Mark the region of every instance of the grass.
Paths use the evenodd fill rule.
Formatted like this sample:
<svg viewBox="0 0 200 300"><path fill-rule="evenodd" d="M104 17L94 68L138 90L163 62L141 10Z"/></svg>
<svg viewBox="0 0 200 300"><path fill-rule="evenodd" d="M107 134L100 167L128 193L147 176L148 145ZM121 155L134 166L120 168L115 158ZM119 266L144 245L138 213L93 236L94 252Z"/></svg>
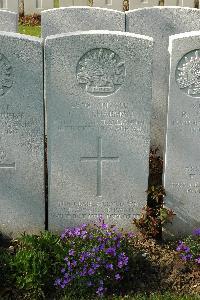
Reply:
<svg viewBox="0 0 200 300"><path fill-rule="evenodd" d="M19 23L19 27L18 29L19 33L33 36L40 37L41 33L41 26L37 26L21 25Z"/></svg>

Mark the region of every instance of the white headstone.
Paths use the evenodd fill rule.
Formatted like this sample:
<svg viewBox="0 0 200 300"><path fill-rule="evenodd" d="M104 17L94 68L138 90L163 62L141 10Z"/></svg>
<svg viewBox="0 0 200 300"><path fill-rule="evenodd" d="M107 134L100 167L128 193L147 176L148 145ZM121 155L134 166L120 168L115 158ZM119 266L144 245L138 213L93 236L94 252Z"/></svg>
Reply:
<svg viewBox="0 0 200 300"><path fill-rule="evenodd" d="M59 7L64 7L73 6L74 5L73 0L59 0Z"/></svg>
<svg viewBox="0 0 200 300"><path fill-rule="evenodd" d="M18 13L19 9L19 1L17 0L0 0L0 8L1 10L4 9L9 11Z"/></svg>
<svg viewBox="0 0 200 300"><path fill-rule="evenodd" d="M18 14L4 10L0 10L0 31L11 32L17 32L18 30Z"/></svg>
<svg viewBox="0 0 200 300"><path fill-rule="evenodd" d="M157 6L159 4L159 0L129 0L129 10L137 9L139 8L150 7Z"/></svg>
<svg viewBox="0 0 200 300"><path fill-rule="evenodd" d="M164 148L166 127L167 111L168 88L169 76L169 61L168 44L169 36L178 33L200 29L200 10L188 8L174 7L156 7L152 8L147 8L131 11L126 13L126 29L127 31L150 36L154 38L154 48L153 71L153 91L152 89L153 106L151 128L151 144L159 147L162 153Z"/></svg>
<svg viewBox="0 0 200 300"><path fill-rule="evenodd" d="M54 6L54 0L24 0L24 14L26 15L39 14L44 10L52 9Z"/></svg>
<svg viewBox="0 0 200 300"><path fill-rule="evenodd" d="M123 0L93 0L93 6L95 7L99 7L103 8L112 9L116 10L123 11Z"/></svg>
<svg viewBox="0 0 200 300"><path fill-rule="evenodd" d="M55 231L62 231L64 227L73 226L96 219L101 213L109 223L125 227L131 226L133 217L139 214L146 201L145 191L148 183L149 145L151 98L151 74L152 52L153 43L151 38L127 33L102 31L91 31L89 32L80 32L48 37L45 46L46 68L46 84L48 136L49 202L49 229Z"/></svg>
<svg viewBox="0 0 200 300"><path fill-rule="evenodd" d="M165 0L164 3L165 6L176 6L189 7L194 8L195 6L195 0Z"/></svg>
<svg viewBox="0 0 200 300"><path fill-rule="evenodd" d="M200 79L199 75L200 63L200 32L192 32L181 34L170 37L170 46L169 46L171 57L170 83L168 112L167 135L167 139L165 161L165 165L164 182L167 195L165 201L166 205L174 210L176 214L174 221L167 229L176 235L187 234L191 234L192 230L196 228L200 228L200 161L200 141L199 137L200 129Z"/></svg>
<svg viewBox="0 0 200 300"><path fill-rule="evenodd" d="M121 31L125 31L125 14L121 12L100 8L83 7L71 7L65 8L55 9L43 12L42 11L41 23L42 37L44 38L49 35L79 31L88 30L106 30Z"/></svg>
<svg viewBox="0 0 200 300"><path fill-rule="evenodd" d="M18 236L24 232L31 233L38 233L44 229L45 216L44 199L44 120L43 97L43 51L42 40L19 34L0 32L0 61L1 65L0 80L0 185L0 232L11 237Z"/></svg>
<svg viewBox="0 0 200 300"><path fill-rule="evenodd" d="M59 6L61 7L76 6L89 6L89 1L87 0L59 0Z"/></svg>

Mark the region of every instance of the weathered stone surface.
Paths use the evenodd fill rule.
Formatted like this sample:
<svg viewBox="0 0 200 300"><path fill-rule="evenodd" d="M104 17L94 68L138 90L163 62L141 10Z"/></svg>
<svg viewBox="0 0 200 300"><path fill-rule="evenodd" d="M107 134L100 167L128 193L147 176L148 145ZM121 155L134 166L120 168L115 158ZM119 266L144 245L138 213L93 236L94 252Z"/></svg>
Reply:
<svg viewBox="0 0 200 300"><path fill-rule="evenodd" d="M18 14L17 14L13 12L9 12L4 10L0 10L0 31L13 32L17 32L18 28Z"/></svg>
<svg viewBox="0 0 200 300"><path fill-rule="evenodd" d="M50 10L42 12L42 37L44 38L49 35L53 35L58 34L78 31L97 30L125 31L125 14L121 12L117 11L109 10L101 8L83 7L71 7L67 8L63 8Z"/></svg>
<svg viewBox="0 0 200 300"><path fill-rule="evenodd" d="M153 43L151 38L127 33L100 31L89 31L91 32L74 33L48 37L45 44L48 135L49 202L49 229L56 231L62 231L65 226L71 226L97 219L98 214L102 213L107 221L112 224L113 222L121 226L131 225L133 216L139 214L146 201L146 192L148 177L149 136L150 130L151 92L151 68Z"/></svg>
<svg viewBox="0 0 200 300"><path fill-rule="evenodd" d="M1 64L0 81L0 186L0 231L4 234L12 237L24 232L38 232L44 229L45 214L44 205L44 146L43 93L43 57L42 40L18 34L1 32L0 35L0 60Z"/></svg>
<svg viewBox="0 0 200 300"><path fill-rule="evenodd" d="M165 201L167 206L175 210L176 215L172 225L168 226L169 232L177 235L189 233L194 229L200 227L200 203L199 199L200 191L200 165L199 161L200 149L200 142L199 138L200 126L200 81L199 77L200 61L200 32L189 33L177 35L170 37L171 66L170 75L170 83L168 112L167 137L165 161L165 169L164 180L167 197Z"/></svg>
<svg viewBox="0 0 200 300"><path fill-rule="evenodd" d="M96 7L100 7L104 8L117 10L122 11L123 11L123 0L109 0L111 1L105 0L93 0L93 6Z"/></svg>
<svg viewBox="0 0 200 300"><path fill-rule="evenodd" d="M168 88L169 76L169 64L168 41L170 35L200 29L200 10L187 8L173 7L154 7L152 8L146 8L128 12L126 16L127 31L147 35L153 37L154 41L153 77L153 88L152 92L153 102L153 107L151 129L151 144L158 146L162 150L164 149L165 133L166 128Z"/></svg>

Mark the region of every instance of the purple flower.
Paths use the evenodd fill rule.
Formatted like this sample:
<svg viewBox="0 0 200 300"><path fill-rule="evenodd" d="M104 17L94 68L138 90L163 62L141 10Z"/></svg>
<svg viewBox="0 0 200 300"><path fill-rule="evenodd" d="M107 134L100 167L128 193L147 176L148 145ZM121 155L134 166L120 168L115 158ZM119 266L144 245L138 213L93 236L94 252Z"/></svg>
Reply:
<svg viewBox="0 0 200 300"><path fill-rule="evenodd" d="M106 269L113 270L114 268L112 263L107 263L106 265Z"/></svg>
<svg viewBox="0 0 200 300"><path fill-rule="evenodd" d="M66 272L65 268L62 268L61 271L62 275L63 274Z"/></svg>
<svg viewBox="0 0 200 300"><path fill-rule="evenodd" d="M94 274L95 272L95 270L91 268L88 270L88 275L90 276Z"/></svg>
<svg viewBox="0 0 200 300"><path fill-rule="evenodd" d="M70 256L74 256L75 252L74 249L70 249L72 250L69 250L69 254Z"/></svg>
<svg viewBox="0 0 200 300"><path fill-rule="evenodd" d="M121 278L120 274L116 274L115 277L115 278L117 281L121 279Z"/></svg>
<svg viewBox="0 0 200 300"><path fill-rule="evenodd" d="M189 254L185 255L181 254L180 256L182 260L186 261L191 259L192 258L192 254Z"/></svg>
<svg viewBox="0 0 200 300"><path fill-rule="evenodd" d="M69 258L66 256L64 259L65 262L68 262Z"/></svg>
<svg viewBox="0 0 200 300"><path fill-rule="evenodd" d="M134 233L130 232L127 234L128 238L132 238L136 235Z"/></svg>
<svg viewBox="0 0 200 300"><path fill-rule="evenodd" d="M198 264L200 264L200 258L199 256L196 260L195 258L195 262Z"/></svg>
<svg viewBox="0 0 200 300"><path fill-rule="evenodd" d="M193 235L200 236L200 228L193 230Z"/></svg>
<svg viewBox="0 0 200 300"><path fill-rule="evenodd" d="M95 270L99 268L101 266L99 264L92 262L92 268Z"/></svg>
<svg viewBox="0 0 200 300"><path fill-rule="evenodd" d="M102 286L98 288L96 292L97 295L99 296L103 296L104 292L104 288Z"/></svg>
<svg viewBox="0 0 200 300"><path fill-rule="evenodd" d="M81 261L79 262L84 262L87 258L91 256L92 255L88 252L82 252L79 259Z"/></svg>
<svg viewBox="0 0 200 300"><path fill-rule="evenodd" d="M55 286L59 286L61 282L62 281L58 278L59 279L56 279L54 284Z"/></svg>
<svg viewBox="0 0 200 300"><path fill-rule="evenodd" d="M103 223L101 224L101 228L105 230L107 230L109 228L108 224L105 224L103 220Z"/></svg>
<svg viewBox="0 0 200 300"><path fill-rule="evenodd" d="M185 245L183 241L179 241L178 244L179 242L178 248L177 246L176 251L181 252L179 251L184 251L185 253L189 253L190 252L190 248L189 247Z"/></svg>
<svg viewBox="0 0 200 300"><path fill-rule="evenodd" d="M99 247L99 251L103 250L105 248L105 244L103 242Z"/></svg>
<svg viewBox="0 0 200 300"><path fill-rule="evenodd" d="M115 247L111 247L107 249L106 249L105 253L111 256L116 256L116 248Z"/></svg>
<svg viewBox="0 0 200 300"><path fill-rule="evenodd" d="M73 267L76 267L77 265L77 261L75 260L73 260L71 264L72 264Z"/></svg>

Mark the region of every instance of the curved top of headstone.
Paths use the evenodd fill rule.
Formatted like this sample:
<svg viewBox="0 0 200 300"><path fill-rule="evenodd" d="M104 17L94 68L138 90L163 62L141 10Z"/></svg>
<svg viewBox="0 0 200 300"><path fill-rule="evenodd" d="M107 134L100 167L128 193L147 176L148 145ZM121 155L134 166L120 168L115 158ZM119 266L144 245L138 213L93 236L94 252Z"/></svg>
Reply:
<svg viewBox="0 0 200 300"><path fill-rule="evenodd" d="M198 25L200 25L200 9L186 7L166 6L168 7L160 6L156 6L154 7L150 7L137 9L130 11L126 12L126 30L130 32L132 27L135 32L141 34L149 34L149 32L152 32L152 36L157 36L159 31L163 37L167 37L177 33L177 26L180 32L184 32L193 30L198 29ZM154 27L156 29L154 32ZM190 26L187 25L190 24Z"/></svg>
<svg viewBox="0 0 200 300"><path fill-rule="evenodd" d="M13 32L17 32L18 28L18 14L16 13L5 10L0 10L0 31Z"/></svg>
<svg viewBox="0 0 200 300"><path fill-rule="evenodd" d="M47 37L46 40L49 40L58 39L70 36L83 35L115 35L131 37L138 39L141 39L150 41L151 43L153 42L153 38L148 36L138 34L127 32L116 31L102 30L91 30L89 31L79 31L64 33L53 35Z"/></svg>
<svg viewBox="0 0 200 300"><path fill-rule="evenodd" d="M45 38L50 35L79 31L98 30L123 31L125 31L125 13L121 12L115 10L102 8L88 7L79 7L71 7L54 9L46 10L41 13L41 25L42 37Z"/></svg>

